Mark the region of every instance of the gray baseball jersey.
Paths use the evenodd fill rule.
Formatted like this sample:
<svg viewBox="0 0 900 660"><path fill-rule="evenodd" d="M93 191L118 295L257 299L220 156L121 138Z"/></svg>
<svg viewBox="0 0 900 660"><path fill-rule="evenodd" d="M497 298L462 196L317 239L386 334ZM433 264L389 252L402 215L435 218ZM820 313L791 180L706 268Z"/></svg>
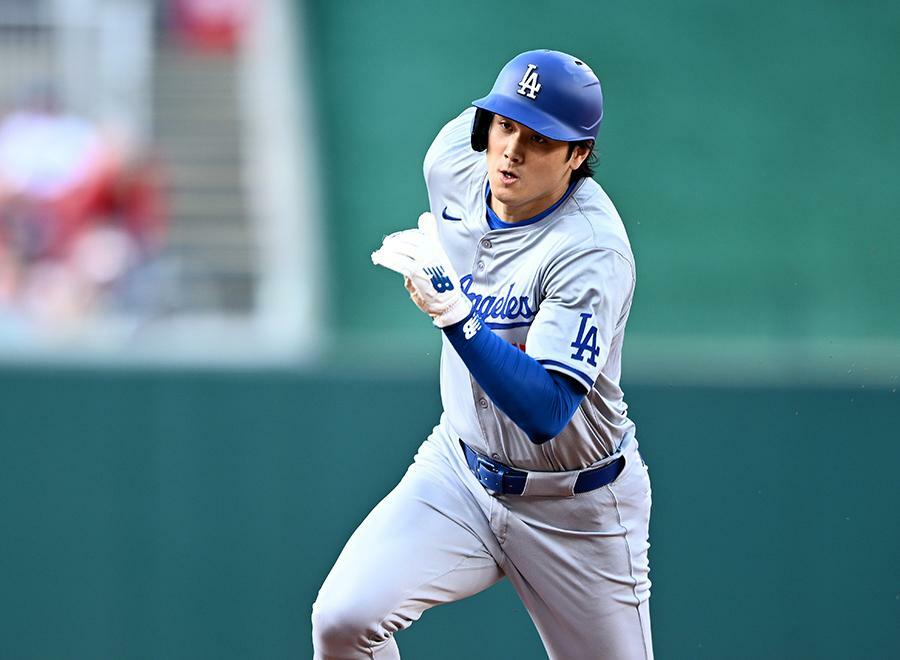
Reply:
<svg viewBox="0 0 900 660"><path fill-rule="evenodd" d="M580 180L564 199L534 220L492 231L485 218L486 167L484 157L468 145L473 111L468 109L442 129L426 155L424 170L433 214L438 218L441 242L461 278L460 284L487 325L550 369L574 378L587 394L572 420L557 438L536 446L483 392L447 340L443 344L440 381L445 412L398 486L380 502L354 532L322 586L312 612L315 660L400 659L396 633L413 624L427 608L473 595L506 577L519 594L552 660L596 659L653 660L649 611L648 536L651 495L648 471L640 456L619 383L622 336L634 289L634 262L624 228L609 198L592 179ZM544 496L529 489L533 477L541 481L622 456L626 465L620 475L605 487L566 496ZM480 453L531 472L522 495L491 495L469 469L458 440L462 439ZM471 635L484 629L473 624Z"/></svg>
<svg viewBox="0 0 900 660"><path fill-rule="evenodd" d="M468 109L444 127L426 154L424 171L432 213L439 219L440 240L461 279L461 285L485 323L504 339L520 347L549 370L558 371L577 380L588 392L572 420L557 438L537 446L484 393L444 336L441 363L441 392L448 432L465 440L474 449L504 463L524 469L544 471L574 470L589 466L613 454L633 428L619 383L623 333L631 305L635 279L634 259L622 221L608 196L593 179L582 179L568 197L548 215L537 221L491 231L486 219L487 174L484 156L470 148L470 135L474 108Z"/></svg>

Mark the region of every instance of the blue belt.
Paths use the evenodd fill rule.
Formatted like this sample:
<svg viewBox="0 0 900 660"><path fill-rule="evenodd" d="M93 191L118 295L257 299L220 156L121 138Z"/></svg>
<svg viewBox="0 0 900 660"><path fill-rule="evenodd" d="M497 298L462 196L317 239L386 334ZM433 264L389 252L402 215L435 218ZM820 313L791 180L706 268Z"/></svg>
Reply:
<svg viewBox="0 0 900 660"><path fill-rule="evenodd" d="M521 495L524 491L529 472L516 469L477 453L461 440L460 441L469 469L483 486L493 494L502 494ZM625 463L624 455L604 466L583 471L578 475L574 487L574 494L588 492L612 483L624 469Z"/></svg>

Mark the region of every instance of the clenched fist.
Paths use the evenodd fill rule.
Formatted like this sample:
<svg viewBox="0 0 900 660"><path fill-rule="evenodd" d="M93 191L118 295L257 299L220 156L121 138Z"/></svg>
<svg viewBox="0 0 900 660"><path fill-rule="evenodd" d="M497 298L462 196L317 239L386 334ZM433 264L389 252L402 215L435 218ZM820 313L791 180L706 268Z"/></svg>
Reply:
<svg viewBox="0 0 900 660"><path fill-rule="evenodd" d="M466 318L470 314L472 302L461 291L459 278L439 241L435 217L427 212L420 215L417 228L394 233L384 238L382 246L371 255L373 263L383 266L403 275L406 287L417 306L431 317L435 326L442 328L452 325Z"/></svg>

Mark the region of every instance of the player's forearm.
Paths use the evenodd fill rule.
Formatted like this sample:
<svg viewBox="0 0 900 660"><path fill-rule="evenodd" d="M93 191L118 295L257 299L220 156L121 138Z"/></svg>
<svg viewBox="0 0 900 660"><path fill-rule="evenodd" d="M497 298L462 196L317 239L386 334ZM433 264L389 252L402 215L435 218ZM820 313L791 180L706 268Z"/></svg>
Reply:
<svg viewBox="0 0 900 660"><path fill-rule="evenodd" d="M475 379L495 404L527 434L532 442L539 444L556 437L570 421L584 396L583 390L570 379L560 374L549 372L533 358L501 338L473 316L463 321L443 329L447 337Z"/></svg>

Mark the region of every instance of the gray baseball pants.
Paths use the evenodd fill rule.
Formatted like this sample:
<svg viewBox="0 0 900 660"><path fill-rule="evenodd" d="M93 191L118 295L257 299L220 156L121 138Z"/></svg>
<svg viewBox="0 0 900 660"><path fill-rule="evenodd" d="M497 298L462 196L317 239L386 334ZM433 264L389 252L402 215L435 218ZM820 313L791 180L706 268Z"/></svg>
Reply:
<svg viewBox="0 0 900 660"><path fill-rule="evenodd" d="M479 593L505 576L511 581L535 624L550 658L557 660L647 660L653 657L649 614L648 535L651 493L647 470L637 452L637 442L629 439L622 448L627 464L617 480L605 487L569 497L491 496L468 470L459 443L441 424L423 444L402 481L373 510L352 535L321 588L312 613L315 660L394 659L401 657L393 634L413 624L427 608Z"/></svg>

